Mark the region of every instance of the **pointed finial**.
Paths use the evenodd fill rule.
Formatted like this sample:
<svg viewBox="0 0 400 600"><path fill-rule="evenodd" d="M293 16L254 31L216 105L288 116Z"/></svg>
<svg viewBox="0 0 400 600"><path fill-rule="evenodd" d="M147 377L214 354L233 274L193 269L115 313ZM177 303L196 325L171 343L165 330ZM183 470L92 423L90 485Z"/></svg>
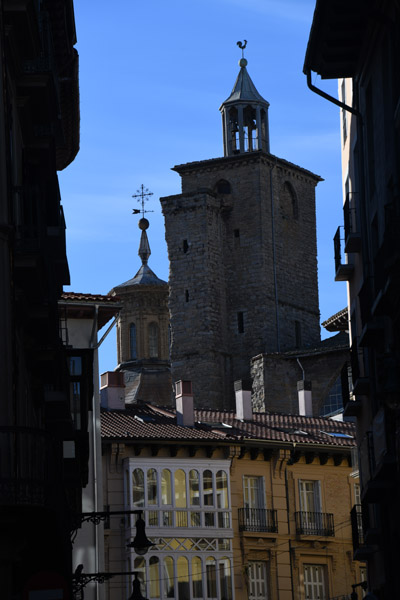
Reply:
<svg viewBox="0 0 400 600"><path fill-rule="evenodd" d="M145 210L145 203L153 193L151 192L142 184L136 194L131 197L134 198L138 198L138 202L140 202L142 206L141 210L137 209L132 209L132 214L139 214L141 211L142 217L139 221L138 226L142 231L138 253L142 261L142 265L146 265L151 252L146 232L149 226L149 222L144 215L149 212L155 212L151 210Z"/></svg>
<svg viewBox="0 0 400 600"><path fill-rule="evenodd" d="M239 66L242 67L246 67L248 63L246 59L244 57L244 49L246 48L247 44L247 40L244 40L244 42L238 41L237 44L242 51L242 57L239 61Z"/></svg>

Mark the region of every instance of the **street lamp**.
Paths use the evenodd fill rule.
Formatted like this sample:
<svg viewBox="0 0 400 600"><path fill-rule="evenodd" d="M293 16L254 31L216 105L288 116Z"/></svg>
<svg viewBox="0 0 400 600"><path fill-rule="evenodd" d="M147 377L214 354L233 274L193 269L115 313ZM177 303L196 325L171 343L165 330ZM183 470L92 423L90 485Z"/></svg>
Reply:
<svg viewBox="0 0 400 600"><path fill-rule="evenodd" d="M155 544L149 541L146 535L145 528L145 522L142 517L143 510L134 510L132 511L108 511L84 513L77 514L73 527L72 538L72 542L74 541L79 525L85 522L90 522L97 525L103 522L111 516L127 516L133 514L137 515L136 526L136 535L133 541L126 547L133 548L136 554L141 555L146 554L149 548ZM135 578L132 584L133 590L131 595L128 600L148 600L141 595L140 582L135 571L123 572L115 572L83 573L83 564L79 564L72 576L73 597L77 598L79 594L83 599L84 587L90 582L94 582L102 583L116 576L135 574Z"/></svg>
<svg viewBox="0 0 400 600"><path fill-rule="evenodd" d="M156 545L147 538L145 530L145 522L142 517L143 510L137 510L131 512L138 515L136 522L136 535L133 541L128 544L126 548L133 548L136 554L141 555L145 555L151 546Z"/></svg>
<svg viewBox="0 0 400 600"><path fill-rule="evenodd" d="M137 572L134 573L135 577L135 578L132 583L132 593L129 597L128 600L147 600L146 598L142 596L141 591L141 586L139 578L138 580L138 576Z"/></svg>

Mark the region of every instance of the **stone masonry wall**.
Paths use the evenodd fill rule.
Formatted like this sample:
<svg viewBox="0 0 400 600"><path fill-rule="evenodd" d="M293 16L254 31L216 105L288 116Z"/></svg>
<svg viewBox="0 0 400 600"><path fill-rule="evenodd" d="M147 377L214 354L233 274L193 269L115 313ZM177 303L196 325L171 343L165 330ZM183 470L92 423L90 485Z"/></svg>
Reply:
<svg viewBox="0 0 400 600"><path fill-rule="evenodd" d="M315 344L320 340L317 277L315 214L315 187L319 178L301 168L261 152L194 163L175 168L182 175L182 194L161 199L170 264L170 307L172 334L172 379L183 373L192 380L196 405L229 408L234 404L233 380L250 377L250 358L261 353L287 350L302 345Z"/></svg>
<svg viewBox="0 0 400 600"><path fill-rule="evenodd" d="M303 373L297 361L297 357L280 354L265 354L253 358L251 370L252 376L252 404L254 412L279 412L293 414L298 414L298 403L297 382L303 379ZM329 391L339 375L344 364L349 358L349 350L345 348L339 348L328 352L316 353L305 356L300 356L300 361L305 373L305 379L312 382L313 415L319 415Z"/></svg>

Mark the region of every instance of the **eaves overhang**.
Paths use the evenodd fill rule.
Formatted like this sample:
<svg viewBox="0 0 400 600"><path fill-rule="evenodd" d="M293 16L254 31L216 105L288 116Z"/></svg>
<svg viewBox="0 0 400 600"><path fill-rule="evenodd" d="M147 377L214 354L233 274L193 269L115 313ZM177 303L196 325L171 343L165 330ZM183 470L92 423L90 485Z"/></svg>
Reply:
<svg viewBox="0 0 400 600"><path fill-rule="evenodd" d="M357 70L366 34L371 7L375 2L371 0L317 0L307 47L303 70L305 74L312 72L319 74L322 79L332 79L354 77Z"/></svg>

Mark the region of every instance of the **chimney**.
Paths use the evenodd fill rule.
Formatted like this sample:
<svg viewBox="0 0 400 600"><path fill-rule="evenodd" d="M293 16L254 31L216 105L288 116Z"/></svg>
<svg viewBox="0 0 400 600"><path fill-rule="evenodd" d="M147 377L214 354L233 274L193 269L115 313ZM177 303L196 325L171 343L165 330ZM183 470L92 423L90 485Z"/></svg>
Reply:
<svg viewBox="0 0 400 600"><path fill-rule="evenodd" d="M101 375L100 398L102 407L108 410L125 410L125 394L124 373L120 371L115 371L113 372L106 372Z"/></svg>
<svg viewBox="0 0 400 600"><path fill-rule="evenodd" d="M311 381L302 380L297 382L298 399L299 407L299 415L308 416L313 416L312 399L312 388Z"/></svg>
<svg viewBox="0 0 400 600"><path fill-rule="evenodd" d="M251 390L252 388L250 380L236 380L234 384L236 403L236 419L244 421L251 421L253 417L252 405L251 398Z"/></svg>
<svg viewBox="0 0 400 600"><path fill-rule="evenodd" d="M176 410L177 424L186 427L194 427L194 407L191 381L186 381L180 380L175 383L176 389Z"/></svg>

